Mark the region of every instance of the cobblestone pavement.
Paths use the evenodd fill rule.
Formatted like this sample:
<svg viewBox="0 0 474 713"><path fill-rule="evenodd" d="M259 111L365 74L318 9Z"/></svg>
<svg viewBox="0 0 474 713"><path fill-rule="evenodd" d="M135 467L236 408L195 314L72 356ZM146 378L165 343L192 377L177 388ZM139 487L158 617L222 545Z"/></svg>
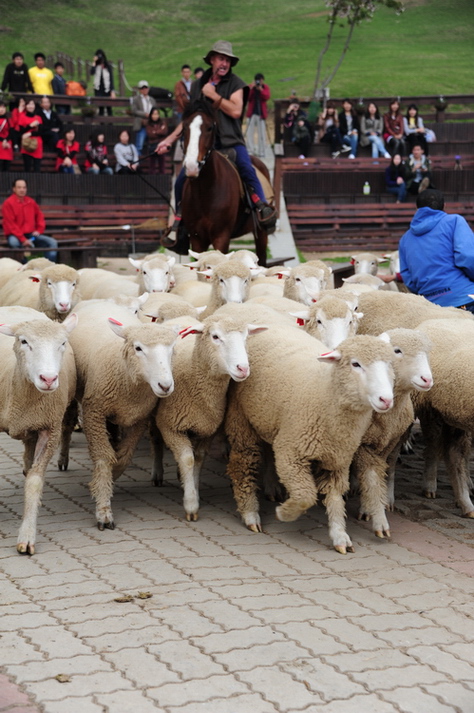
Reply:
<svg viewBox="0 0 474 713"><path fill-rule="evenodd" d="M439 500L429 501L418 496L421 444L414 455L405 457L397 485L398 512L390 515L392 542L375 539L366 524L356 522L356 501L348 502L348 529L357 551L342 557L330 547L323 508L315 508L295 523L278 523L271 503L263 504L264 535L247 532L238 518L217 446L207 462L201 488L202 504L199 522L187 523L183 518L180 489L172 459L167 460L165 487L156 490L150 483L149 444L144 440L126 474L118 481L113 502L116 530L99 532L94 523L94 510L87 487L91 465L82 434L75 434L69 472L49 470L38 526L37 554L32 558L17 556L15 548L22 505L21 444L0 435L0 481L2 501L0 520L0 712L21 713L290 713L301 711L324 713L472 713L474 709L474 521L460 519L448 484L442 479ZM114 601L122 595L134 596L128 603Z"/></svg>

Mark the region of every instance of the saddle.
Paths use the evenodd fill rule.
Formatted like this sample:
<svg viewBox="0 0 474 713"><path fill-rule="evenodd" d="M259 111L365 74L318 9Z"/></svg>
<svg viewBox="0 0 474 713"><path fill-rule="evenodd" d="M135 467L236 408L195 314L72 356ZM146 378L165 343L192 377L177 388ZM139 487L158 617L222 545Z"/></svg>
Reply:
<svg viewBox="0 0 474 713"><path fill-rule="evenodd" d="M218 151L230 164L236 173L239 181L241 199L244 200L248 196L248 192L242 181L235 162L236 156L235 149L231 148L219 149ZM274 203L274 193L272 185L265 175L260 171L258 167L254 165L257 175L264 191L267 203L273 205ZM248 197L249 206L251 209L252 205Z"/></svg>

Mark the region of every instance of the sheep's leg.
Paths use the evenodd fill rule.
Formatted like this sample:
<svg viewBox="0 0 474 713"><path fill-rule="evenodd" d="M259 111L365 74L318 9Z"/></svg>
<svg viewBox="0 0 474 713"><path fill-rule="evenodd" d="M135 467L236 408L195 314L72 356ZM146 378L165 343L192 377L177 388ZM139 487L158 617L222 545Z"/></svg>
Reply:
<svg viewBox="0 0 474 713"><path fill-rule="evenodd" d="M78 417L78 405L76 400L74 399L69 405L66 410L62 425L60 448L58 460L58 469L66 471L68 469L69 459L69 452L72 433L76 425Z"/></svg>
<svg viewBox="0 0 474 713"><path fill-rule="evenodd" d="M376 536L390 538L390 533L389 525L385 513L387 499L386 492L386 474L387 462L365 446L360 446L354 457L353 463L358 475L360 486L360 502L359 519L372 520L372 528Z"/></svg>
<svg viewBox="0 0 474 713"><path fill-rule="evenodd" d="M388 465L386 491L387 503L386 507L388 511L395 511L395 479L396 467L400 453L404 443L406 442L406 436L411 432L411 426L405 435L400 439L398 443L388 455L387 460Z"/></svg>
<svg viewBox="0 0 474 713"><path fill-rule="evenodd" d="M474 518L474 506L470 497L470 491L472 484L469 472L469 458L471 450L471 434L465 431L445 426L443 434L444 458L457 505L461 508L462 513L464 517Z"/></svg>
<svg viewBox="0 0 474 713"><path fill-rule="evenodd" d="M94 407L83 403L83 429L86 437L93 466L93 475L89 486L93 497L96 503L96 518L99 531L105 528L114 529L114 523L111 502L113 491L112 469L116 461L115 452L109 440L107 429L106 419L104 415L95 411Z"/></svg>
<svg viewBox="0 0 474 713"><path fill-rule="evenodd" d="M31 468L34 461L35 452L38 436L38 432L29 432L23 441L24 445L23 464L23 473L26 477Z"/></svg>
<svg viewBox="0 0 474 713"><path fill-rule="evenodd" d="M353 545L346 531L345 522L345 506L343 496L348 487L348 480L349 474L343 471L335 471L329 474L330 480L327 484L325 503L326 510L328 518L329 531L329 535L334 547L339 553L344 554L348 552L354 552Z"/></svg>
<svg viewBox="0 0 474 713"><path fill-rule="evenodd" d="M274 450L276 471L280 480L288 493L288 497L283 504L276 508L276 517L282 521L294 521L317 502L318 492L311 469L311 463L306 459L302 459L297 452L288 452L286 448L279 448L276 440L273 445Z"/></svg>
<svg viewBox="0 0 474 713"><path fill-rule="evenodd" d="M187 521L196 521L198 518L199 504L199 494L196 486L194 477L195 457L192 445L190 439L184 434L166 430L166 426L162 426L161 431L164 442L171 451L178 465L181 476L181 480L184 493L183 498L183 504Z"/></svg>
<svg viewBox="0 0 474 713"><path fill-rule="evenodd" d="M157 487L162 487L164 476L163 460L164 452L164 444L162 436L157 426L154 417L150 421L150 435L152 450L152 484Z"/></svg>
<svg viewBox="0 0 474 713"><path fill-rule="evenodd" d="M17 551L21 554L28 554L33 555L35 551L36 530L38 509L41 503L46 468L53 455L58 444L59 434L46 430L38 431L32 464L26 475L24 493L24 512L17 542Z"/></svg>
<svg viewBox="0 0 474 713"><path fill-rule="evenodd" d="M256 533L262 532L257 491L262 458L261 448L257 434L243 415L236 404L232 401L228 405L225 427L230 446L230 450L226 472L231 481L232 489L238 512L247 528Z"/></svg>
<svg viewBox="0 0 474 713"><path fill-rule="evenodd" d="M203 464L212 443L213 437L201 438L195 441L193 445L194 455L194 466L193 477L196 490L199 492L200 476Z"/></svg>
<svg viewBox="0 0 474 713"><path fill-rule="evenodd" d="M147 423L145 419L124 430L124 434L116 450L116 462L113 467L112 472L114 482L124 471L129 464L132 458L138 443L145 431Z"/></svg>
<svg viewBox="0 0 474 713"><path fill-rule="evenodd" d="M420 415L420 423L424 440L424 469L422 481L422 491L424 496L428 498L436 498L438 462L442 456L442 452L440 448L442 441L442 422L440 418L436 416L435 412L430 409L426 409Z"/></svg>

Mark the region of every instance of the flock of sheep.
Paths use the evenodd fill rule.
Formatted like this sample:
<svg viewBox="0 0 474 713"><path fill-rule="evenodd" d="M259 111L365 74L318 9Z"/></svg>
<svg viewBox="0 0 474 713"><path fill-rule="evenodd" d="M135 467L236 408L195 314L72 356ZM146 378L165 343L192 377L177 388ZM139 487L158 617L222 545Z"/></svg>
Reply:
<svg viewBox="0 0 474 713"><path fill-rule="evenodd" d="M439 307L418 296L399 292L376 277L377 258L366 254L353 257L356 273L338 289L331 289L331 270L319 259L291 268L260 268L253 253L241 249L227 256L215 251L192 255L194 262L177 266L175 259L156 254L132 261L137 276L122 276L98 268L77 270L39 258L23 266L7 257L0 260L0 430L24 442L25 500L17 547L19 553L35 553L36 523L46 467L58 449L58 469L67 469L72 431L80 423L88 443L93 469L91 486L99 529L115 527L112 506L113 484L130 462L139 439L148 431L153 453L151 475L156 486L163 484L163 447L169 448L177 462L186 520L198 519L200 470L211 443L218 432L227 436L223 452L238 511L248 529L261 533L258 490L279 502L275 515L282 521L293 521L320 500L325 503L331 543L341 553L354 550L346 528L344 497L350 487L360 493L360 516L371 521L375 536L390 537L387 511L394 508L394 482L397 459L415 418L419 417L426 446L423 492L435 498L438 459L446 459L455 497L463 516L474 517L468 461L474 410L471 367L474 344L474 317L466 311Z"/></svg>

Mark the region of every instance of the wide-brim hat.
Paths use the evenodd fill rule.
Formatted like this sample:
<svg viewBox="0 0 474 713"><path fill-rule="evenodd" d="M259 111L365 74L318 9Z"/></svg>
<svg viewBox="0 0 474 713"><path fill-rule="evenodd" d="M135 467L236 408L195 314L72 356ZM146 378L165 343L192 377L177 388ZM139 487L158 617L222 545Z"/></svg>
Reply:
<svg viewBox="0 0 474 713"><path fill-rule="evenodd" d="M233 54L232 46L231 42L220 40L214 44L212 48L203 59L207 64L211 64L210 60L211 54L221 54L227 56L231 59L231 66L235 66L239 62L239 57Z"/></svg>

